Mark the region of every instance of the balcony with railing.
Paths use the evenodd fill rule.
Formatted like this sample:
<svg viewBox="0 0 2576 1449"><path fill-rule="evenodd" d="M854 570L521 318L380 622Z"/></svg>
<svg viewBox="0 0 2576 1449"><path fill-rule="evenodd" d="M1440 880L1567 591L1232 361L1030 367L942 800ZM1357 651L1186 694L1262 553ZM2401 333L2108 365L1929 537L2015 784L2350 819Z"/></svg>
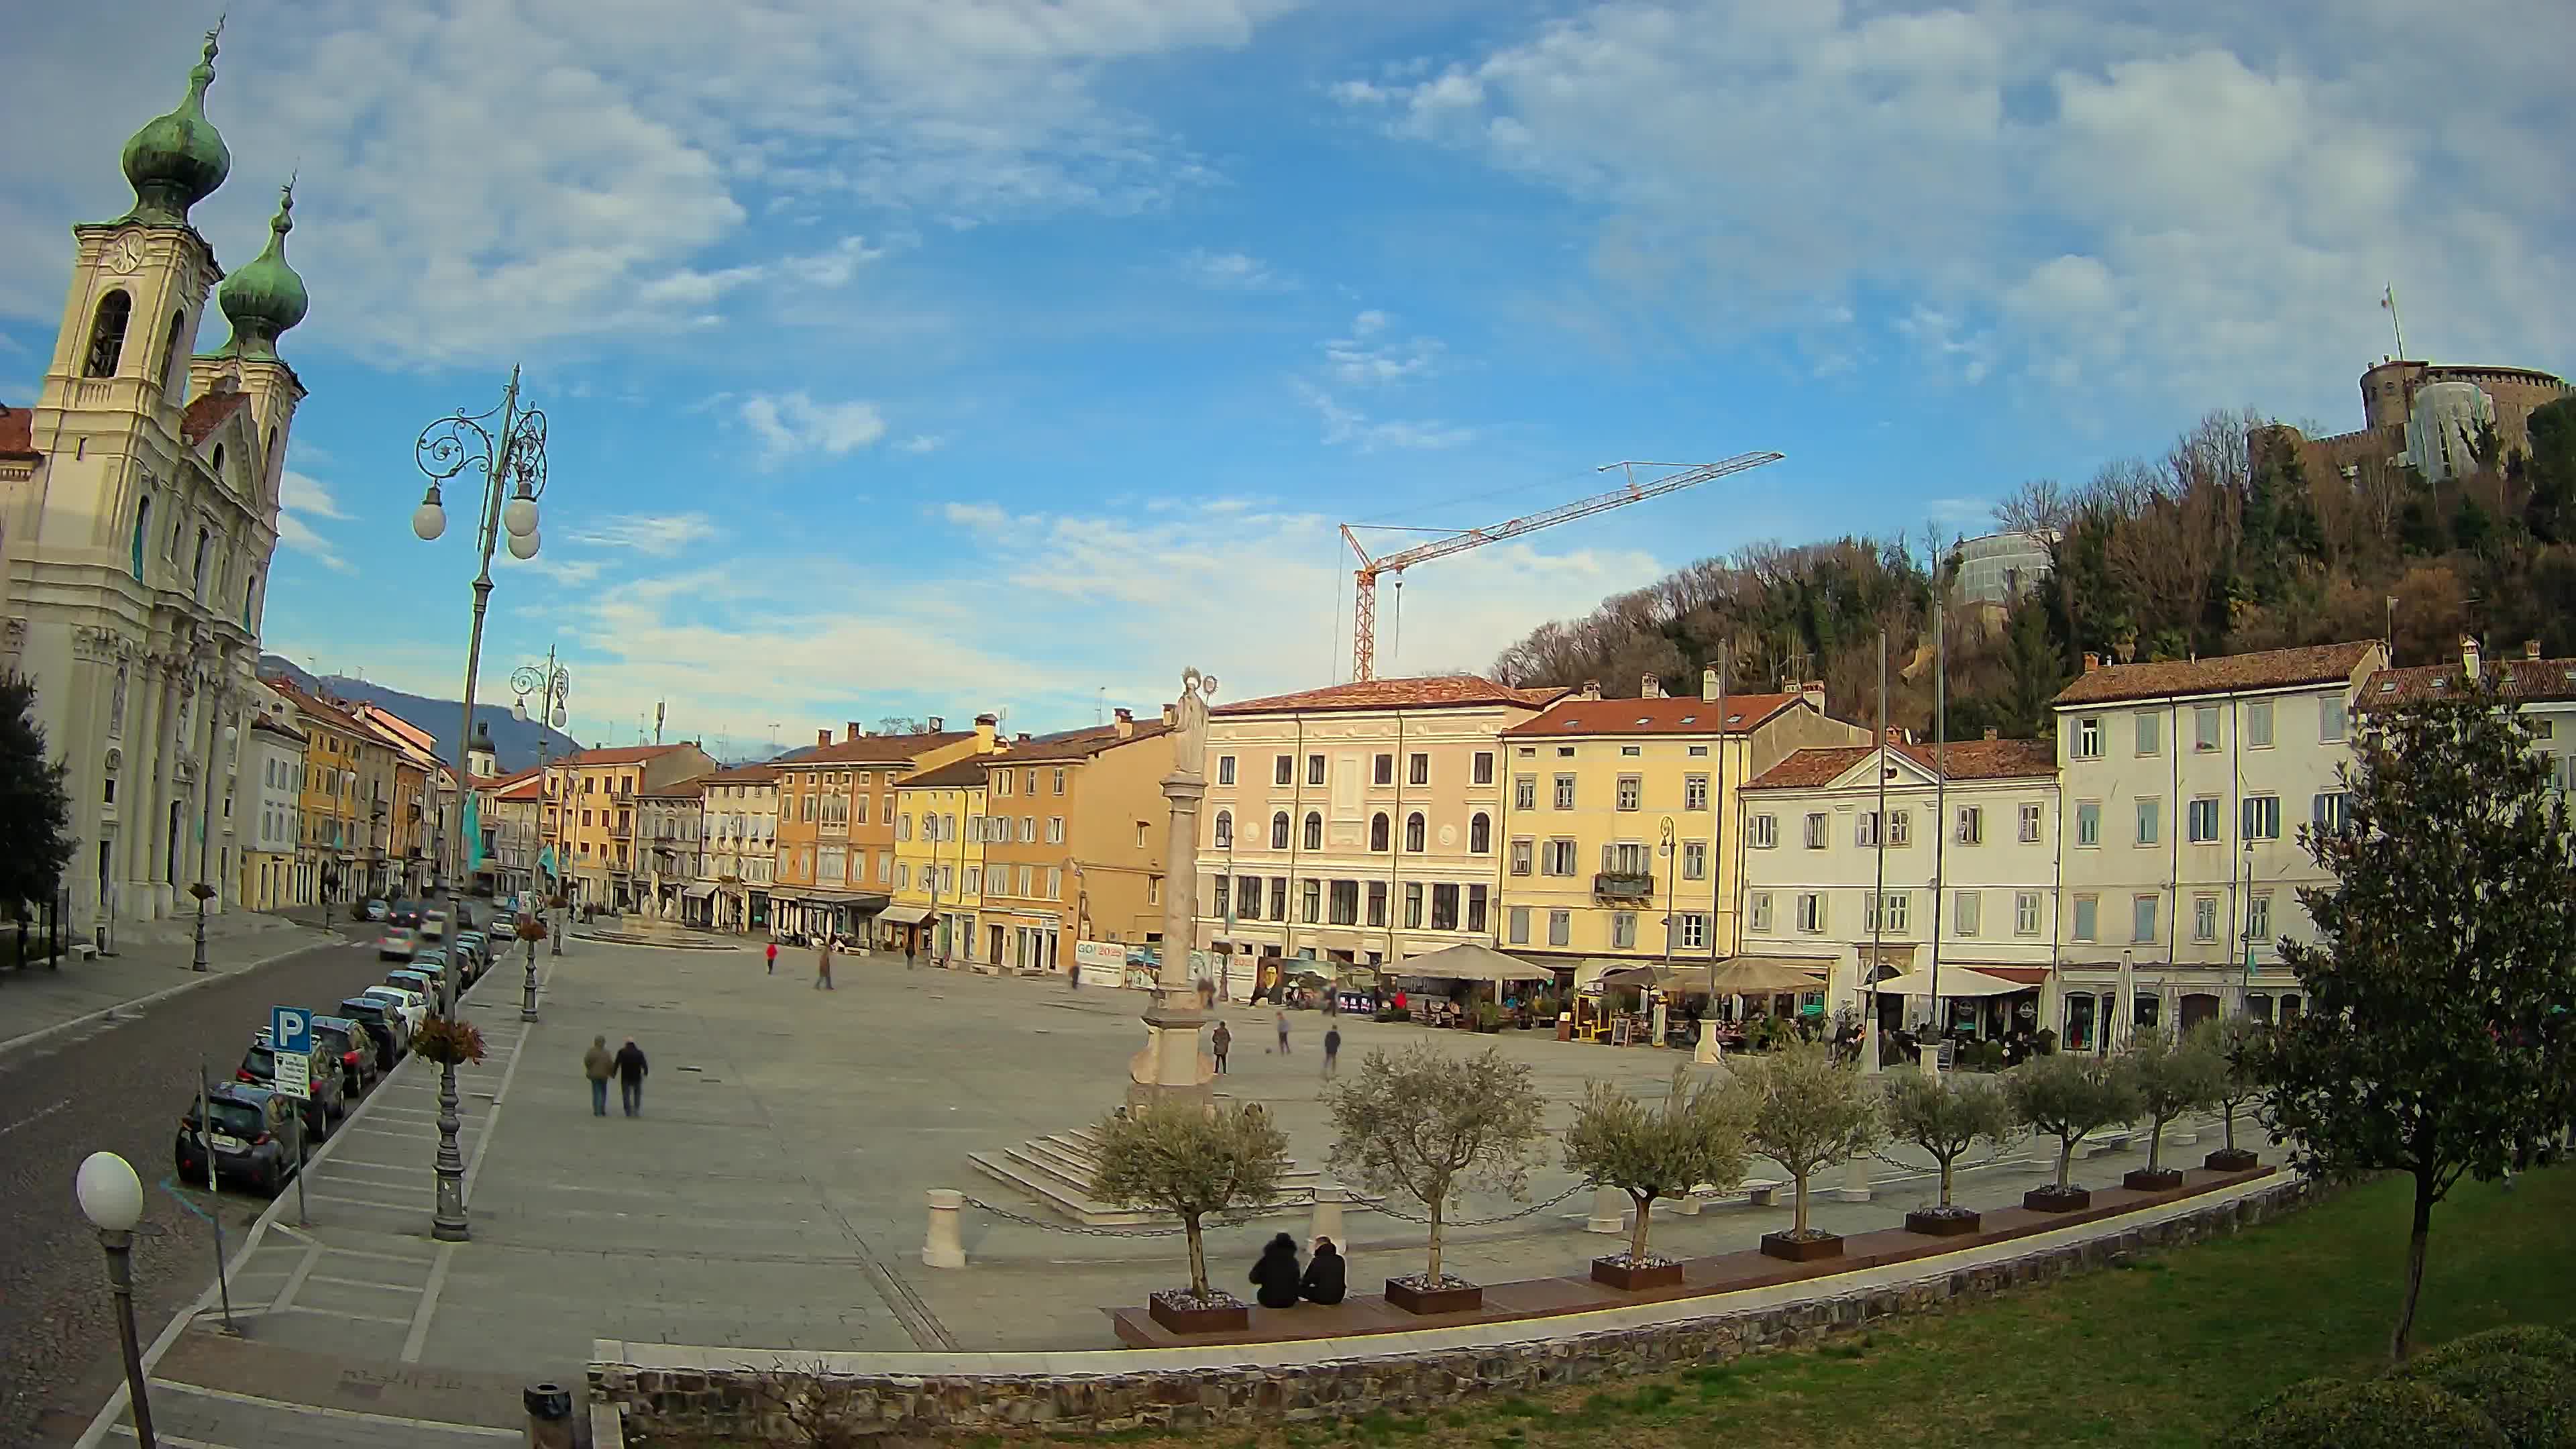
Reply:
<svg viewBox="0 0 2576 1449"><path fill-rule="evenodd" d="M1652 898L1654 880L1652 874L1647 872L1607 871L1596 873L1593 879L1593 891L1596 898L1617 901L1640 901Z"/></svg>

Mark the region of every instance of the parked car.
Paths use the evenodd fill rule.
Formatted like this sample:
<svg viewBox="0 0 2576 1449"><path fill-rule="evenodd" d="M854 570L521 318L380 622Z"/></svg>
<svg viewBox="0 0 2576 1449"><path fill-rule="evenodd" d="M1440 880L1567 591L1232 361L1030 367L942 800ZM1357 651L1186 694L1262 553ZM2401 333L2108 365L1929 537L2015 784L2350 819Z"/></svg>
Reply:
<svg viewBox="0 0 2576 1449"><path fill-rule="evenodd" d="M209 1157L214 1171L213 1185L235 1182L274 1196L290 1181L296 1170L295 1158L283 1140L271 1130L266 1106L272 1094L265 1089L234 1083L213 1085L206 1093L206 1122L200 1126L198 1099L191 1095L179 1124L173 1151L176 1174L185 1181L208 1180Z"/></svg>
<svg viewBox="0 0 2576 1449"><path fill-rule="evenodd" d="M342 1065L344 1099L351 1100L363 1096L381 1076L378 1045L370 1027L354 1018L335 1016L314 1016L311 1023L317 1039Z"/></svg>
<svg viewBox="0 0 2576 1449"><path fill-rule="evenodd" d="M339 1016L357 1021L368 1027L375 1042L380 1075L388 1074L408 1051L412 1035L407 1020L397 1004L376 997L354 996L340 1002L335 1009Z"/></svg>
<svg viewBox="0 0 2576 1449"><path fill-rule="evenodd" d="M443 909L432 908L422 911L420 919L420 930L424 939L439 940L445 936L449 923L449 914Z"/></svg>
<svg viewBox="0 0 2576 1449"><path fill-rule="evenodd" d="M317 1046L307 1071L311 1092L304 1100L306 1137L309 1142L326 1141L333 1123L346 1113L346 1104L341 1088L341 1075ZM264 1037L248 1049L234 1076L238 1083L275 1091L275 1052Z"/></svg>
<svg viewBox="0 0 2576 1449"><path fill-rule="evenodd" d="M411 989L389 985L378 985L365 988L360 995L379 997L402 1012L407 1029L416 1036L428 1017L428 1001L424 995Z"/></svg>
<svg viewBox="0 0 2576 1449"><path fill-rule="evenodd" d="M388 927L380 936L378 946L380 960L413 960L418 952L418 940L410 929L398 927Z"/></svg>
<svg viewBox="0 0 2576 1449"><path fill-rule="evenodd" d="M384 922L389 918L391 911L390 903L380 898L366 901L363 913L366 919L372 922Z"/></svg>
<svg viewBox="0 0 2576 1449"><path fill-rule="evenodd" d="M482 932L469 930L456 933L450 944L450 952L465 963L465 978L469 981L478 977L490 963L492 953L488 939Z"/></svg>
<svg viewBox="0 0 2576 1449"><path fill-rule="evenodd" d="M414 969L397 969L387 973L384 984L416 992L422 996L433 1013L439 1012L446 1000L444 983L436 973Z"/></svg>
<svg viewBox="0 0 2576 1449"><path fill-rule="evenodd" d="M411 964L411 968L433 976L443 976L452 966L453 958L449 952L442 949L434 948L420 953ZM460 976L458 980L461 988L465 978Z"/></svg>

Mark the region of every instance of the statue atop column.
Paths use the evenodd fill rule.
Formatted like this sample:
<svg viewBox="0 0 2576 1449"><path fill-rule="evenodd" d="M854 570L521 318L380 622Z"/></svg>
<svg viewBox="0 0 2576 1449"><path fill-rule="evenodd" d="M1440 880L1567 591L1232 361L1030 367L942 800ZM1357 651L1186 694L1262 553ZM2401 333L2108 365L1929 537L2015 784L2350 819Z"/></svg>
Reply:
<svg viewBox="0 0 2576 1449"><path fill-rule="evenodd" d="M1192 667L1184 670L1182 677L1182 692L1176 704L1173 740L1175 773L1185 777L1203 780L1208 732L1209 701L1217 687L1217 679Z"/></svg>
<svg viewBox="0 0 2576 1449"><path fill-rule="evenodd" d="M1163 926L1154 999L1144 1014L1148 1043L1130 1062L1129 1103L1161 1099L1206 1100L1213 1077L1213 1060L1199 1051L1199 1034L1203 1021L1190 961L1196 944L1196 897L1199 807L1207 788L1204 775L1210 701L1218 681L1194 668L1185 669L1173 714L1173 771L1160 783L1169 808Z"/></svg>

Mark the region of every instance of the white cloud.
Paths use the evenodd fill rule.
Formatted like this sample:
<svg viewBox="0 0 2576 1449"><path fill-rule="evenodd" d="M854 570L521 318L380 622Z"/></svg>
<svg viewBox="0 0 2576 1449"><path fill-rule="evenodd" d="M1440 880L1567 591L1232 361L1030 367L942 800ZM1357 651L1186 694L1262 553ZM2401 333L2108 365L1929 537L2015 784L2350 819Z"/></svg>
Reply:
<svg viewBox="0 0 2576 1449"><path fill-rule="evenodd" d="M1285 290L1295 285L1264 261L1240 251L1216 252L1199 249L1184 253L1177 263L1183 275L1198 285L1211 289L1255 292Z"/></svg>
<svg viewBox="0 0 2576 1449"><path fill-rule="evenodd" d="M1299 382L1296 389L1323 422L1323 440L1329 444L1357 446L1362 452L1383 449L1435 450L1461 446L1474 440L1478 433L1473 427L1428 420L1379 420L1339 402L1333 395L1311 384Z"/></svg>
<svg viewBox="0 0 2576 1449"><path fill-rule="evenodd" d="M281 546L304 554L336 572L353 575L356 569L296 513L281 511L277 520L278 539Z"/></svg>
<svg viewBox="0 0 2576 1449"><path fill-rule="evenodd" d="M1477 429L1463 425L1423 419L1383 419L1345 401L1338 390L1382 391L1403 388L1429 380L1442 372L1446 348L1439 339L1422 335L1402 336L1393 332L1393 319L1383 310L1371 309L1356 313L1345 337L1324 341L1320 381L1298 379L1294 389L1322 421L1324 442L1371 451L1383 449L1434 450L1462 446L1477 437Z"/></svg>
<svg viewBox="0 0 2576 1449"><path fill-rule="evenodd" d="M1380 387L1426 379L1438 373L1445 346L1438 338L1423 336L1396 338L1387 336L1388 316L1381 311L1364 311L1355 318L1349 337L1326 342L1323 347L1329 376L1346 386Z"/></svg>
<svg viewBox="0 0 2576 1449"><path fill-rule="evenodd" d="M1651 315L1684 317L1732 344L1765 332L1794 337L1819 308L1865 298L1920 364L1962 381L2023 377L2204 401L2261 391L2288 406L2349 404L2350 377L2388 344L2374 298L2390 280L2440 323L2443 354L2549 366L2576 319L2576 241L2540 156L2576 122L2562 78L2542 59L2576 44L2561 0L2483 0L2441 27L2394 3L2344 7L2322 28L2282 12L2195 0L2104 15L2012 0L1948 9L1913 0L1883 5L1773 5L1754 0L1599 0L1407 83L1382 73L1333 86L1332 98L1396 136L1453 148L1558 191L1602 222L1590 269ZM2390 96L2443 97L2438 108L2390 107Z"/></svg>
<svg viewBox="0 0 2576 1449"><path fill-rule="evenodd" d="M608 548L630 550L655 558L665 558L717 538L719 532L713 521L701 512L656 515L640 514L613 516L576 526L568 535L571 542Z"/></svg>
<svg viewBox="0 0 2576 1449"><path fill-rule="evenodd" d="M912 455L924 455L937 451L948 443L945 435L925 434L915 434L894 445L897 451Z"/></svg>
<svg viewBox="0 0 2576 1449"><path fill-rule="evenodd" d="M741 402L740 417L762 441L765 462L773 465L793 455L814 451L836 458L876 443L887 428L874 403L858 400L819 403L801 389L781 396L755 395Z"/></svg>
<svg viewBox="0 0 2576 1449"><path fill-rule="evenodd" d="M284 510L320 518L343 519L348 516L340 510L334 497L325 485L305 473L289 468L281 473L279 505ZM312 450L296 447L295 452L309 456Z"/></svg>
<svg viewBox="0 0 2576 1449"><path fill-rule="evenodd" d="M872 246L863 236L846 236L832 248L810 255L785 259L780 264L780 272L793 279L812 286L829 289L847 285L863 267L886 256L886 247Z"/></svg>

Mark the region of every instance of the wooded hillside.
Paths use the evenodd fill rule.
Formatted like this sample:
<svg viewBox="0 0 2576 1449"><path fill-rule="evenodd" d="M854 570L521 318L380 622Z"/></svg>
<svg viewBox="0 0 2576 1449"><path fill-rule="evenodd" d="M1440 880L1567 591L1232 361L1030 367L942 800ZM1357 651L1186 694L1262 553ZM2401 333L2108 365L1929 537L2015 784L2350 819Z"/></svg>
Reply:
<svg viewBox="0 0 2576 1449"><path fill-rule="evenodd" d="M2047 702L2093 652L2120 659L2168 659L2381 636L2392 624L2398 661L2422 664L2453 655L2464 631L2508 651L2533 638L2553 657L2576 655L2576 398L2533 412L2528 453L2482 438L2475 472L2435 487L2410 468L2365 469L2358 479L2309 479L2294 450L2248 448L2264 421L2250 414L2211 413L2159 458L2114 461L2078 487L2045 478L2024 483L1996 508L1995 526L2052 536L2052 576L2008 611L1947 610L1950 734L1957 739L1993 726L2009 737L2048 733ZM1586 618L1545 624L1501 653L1490 674L1511 684L1601 682L1606 695L1635 696L1650 673L1676 692L1697 690L1701 669L1725 659L1732 690L1755 691L1821 678L1834 715L1867 723L1875 707L1878 631L1888 631L1891 724L1928 731L1932 716L1931 605L1935 583L1954 571L1956 542L1927 529L1912 538L1849 537L1794 546L1764 542L1684 567L1645 589L1610 598Z"/></svg>

